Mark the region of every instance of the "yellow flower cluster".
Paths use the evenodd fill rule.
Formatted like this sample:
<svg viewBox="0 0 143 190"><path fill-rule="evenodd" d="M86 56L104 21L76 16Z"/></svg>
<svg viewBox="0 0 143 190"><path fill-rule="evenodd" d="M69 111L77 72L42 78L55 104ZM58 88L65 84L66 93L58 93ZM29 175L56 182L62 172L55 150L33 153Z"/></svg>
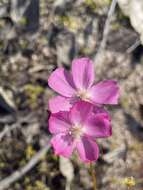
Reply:
<svg viewBox="0 0 143 190"><path fill-rule="evenodd" d="M130 188L136 185L136 182L134 178L132 177L127 177L123 179L122 184L128 186L126 187Z"/></svg>
<svg viewBox="0 0 143 190"><path fill-rule="evenodd" d="M27 145L29 146L26 148L26 158L29 159L34 156L36 152L31 145Z"/></svg>

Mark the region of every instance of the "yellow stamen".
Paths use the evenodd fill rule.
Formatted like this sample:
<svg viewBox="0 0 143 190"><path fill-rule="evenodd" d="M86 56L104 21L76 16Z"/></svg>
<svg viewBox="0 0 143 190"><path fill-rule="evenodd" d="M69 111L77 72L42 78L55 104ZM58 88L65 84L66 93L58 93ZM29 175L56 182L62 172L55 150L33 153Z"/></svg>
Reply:
<svg viewBox="0 0 143 190"><path fill-rule="evenodd" d="M83 90L79 90L77 93L77 96L81 98L81 99L87 101L85 100L89 100L90 96L89 92L86 91L88 90L81 89Z"/></svg>
<svg viewBox="0 0 143 190"><path fill-rule="evenodd" d="M71 129L69 133L70 133L70 136L71 134L74 138L78 139L83 135L84 129L80 124L76 124L78 125L74 125Z"/></svg>

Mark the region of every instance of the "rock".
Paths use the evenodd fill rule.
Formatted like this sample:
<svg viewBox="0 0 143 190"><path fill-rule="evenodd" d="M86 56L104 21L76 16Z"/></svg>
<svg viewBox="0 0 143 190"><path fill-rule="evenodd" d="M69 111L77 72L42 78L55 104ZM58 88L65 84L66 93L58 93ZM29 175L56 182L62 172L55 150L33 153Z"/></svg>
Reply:
<svg viewBox="0 0 143 190"><path fill-rule="evenodd" d="M120 7L124 14L130 18L131 24L136 31L140 34L141 43L143 44L143 1L141 0L135 1L137 0L118 0L118 3Z"/></svg>
<svg viewBox="0 0 143 190"><path fill-rule="evenodd" d="M75 57L77 49L76 45L76 41L75 37L72 33L68 32L64 32L60 34L59 34L57 38L56 46L57 54L57 62L58 66L62 66L62 64L69 65L71 64L71 60Z"/></svg>
<svg viewBox="0 0 143 190"><path fill-rule="evenodd" d="M59 162L60 166L60 170L62 174L66 179L66 188L64 189L68 190L72 189L69 187L71 187L71 183L74 177L74 169L72 163L69 159L62 157L60 157L60 164Z"/></svg>
<svg viewBox="0 0 143 190"><path fill-rule="evenodd" d="M9 113L11 114L15 112L16 107L14 101L12 92L9 90L4 90L1 86L0 89L0 111L1 115L3 113Z"/></svg>
<svg viewBox="0 0 143 190"><path fill-rule="evenodd" d="M6 4L2 4L4 5L0 5L0 18L5 17L3 16L7 16L7 11L8 7L7 9L8 5Z"/></svg>
<svg viewBox="0 0 143 190"><path fill-rule="evenodd" d="M36 32L38 30L39 26L39 0L33 0L27 1L29 0L24 1L18 0L13 0L11 3L11 10L10 15L12 19L16 24L16 25L20 25L23 30L27 32Z"/></svg>

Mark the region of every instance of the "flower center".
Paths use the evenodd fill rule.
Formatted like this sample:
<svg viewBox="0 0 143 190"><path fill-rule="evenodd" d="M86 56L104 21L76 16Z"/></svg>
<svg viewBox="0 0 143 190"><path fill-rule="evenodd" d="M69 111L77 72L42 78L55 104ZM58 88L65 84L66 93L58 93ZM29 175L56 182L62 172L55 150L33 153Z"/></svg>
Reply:
<svg viewBox="0 0 143 190"><path fill-rule="evenodd" d="M79 124L75 124L77 125L73 125L69 132L70 136L71 134L73 138L78 139L82 136L84 132L84 128Z"/></svg>
<svg viewBox="0 0 143 190"><path fill-rule="evenodd" d="M81 91L80 89L77 93L77 96L81 98L83 100L89 100L90 96L90 94L86 91L88 90L83 89Z"/></svg>

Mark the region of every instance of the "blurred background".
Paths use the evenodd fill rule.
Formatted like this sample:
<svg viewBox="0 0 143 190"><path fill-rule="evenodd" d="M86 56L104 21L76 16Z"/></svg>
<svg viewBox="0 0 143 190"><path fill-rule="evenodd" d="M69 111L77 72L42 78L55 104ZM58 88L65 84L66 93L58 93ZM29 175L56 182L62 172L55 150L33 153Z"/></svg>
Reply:
<svg viewBox="0 0 143 190"><path fill-rule="evenodd" d="M108 106L112 116L113 136L107 139L98 141L100 148L100 158L95 164L96 177L97 183L97 190L125 190L130 189L143 190L143 84L143 0L51 0L0 0L0 190L6 189L13 190L92 190L92 184L88 165L82 164L74 155L70 160L60 159L53 154L53 150L49 146L50 135L48 131L48 99L54 95L54 92L48 87L47 80L51 72L55 69L60 66L70 69L72 59L76 57L88 56L93 59L95 65L96 81L107 79L117 79L120 85L120 102L118 106Z"/></svg>

